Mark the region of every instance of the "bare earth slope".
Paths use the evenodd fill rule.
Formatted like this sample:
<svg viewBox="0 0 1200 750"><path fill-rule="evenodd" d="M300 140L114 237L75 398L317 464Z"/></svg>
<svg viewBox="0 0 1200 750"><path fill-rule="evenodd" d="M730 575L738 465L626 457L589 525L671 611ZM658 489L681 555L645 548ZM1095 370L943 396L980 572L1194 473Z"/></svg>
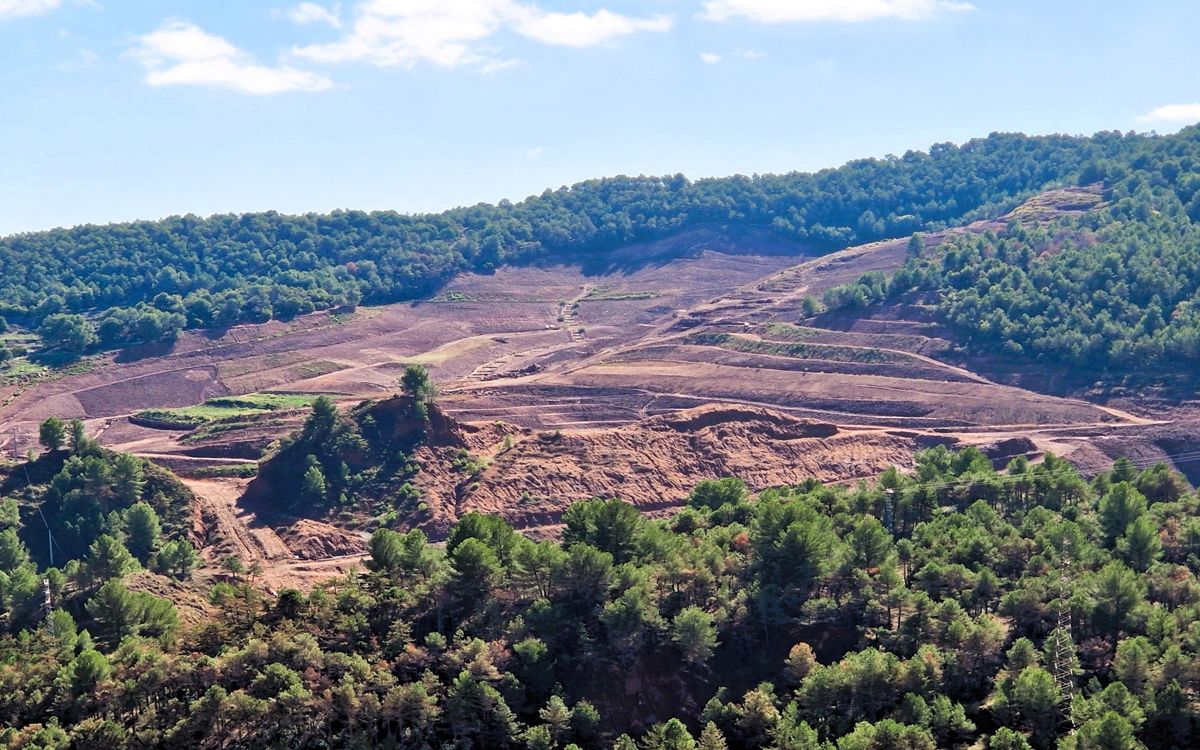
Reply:
<svg viewBox="0 0 1200 750"><path fill-rule="evenodd" d="M588 496L622 496L652 514L675 509L699 479L737 474L756 488L814 478L835 482L871 476L891 464L908 464L915 450L940 442L988 446L996 457L1054 451L1097 471L1120 454L1172 462L1197 480L1192 406L1071 390L1064 376L1048 368L970 360L919 299L875 309L866 314L805 317L802 300L873 270L889 272L904 264L907 237L855 247L815 258L768 235L730 235L714 227L608 256L603 265L524 267L458 278L429 300L186 335L167 351L147 350L93 359L84 372L7 389L0 407L0 447L15 454L34 444L37 423L48 415L83 418L103 443L158 460L182 472L254 460L268 443L299 423L301 413L259 420L249 427L205 438L136 426L126 418L138 409L195 404L210 396L270 390L330 393L346 404L389 394L405 363L424 363L442 386L441 409L459 423L503 421L522 428L513 447L501 450L491 438L513 430L477 430L471 453L490 462L477 477L453 472L446 448L429 447L418 482L431 510L426 526L437 534L468 510L498 513L520 528L551 530L569 501ZM200 501L196 521L210 560L233 553L268 566L274 585L305 585L361 559L363 527L333 519L300 519L246 503L235 481L191 480ZM1092 209L1102 198L1093 188L1072 188L1040 194L1007 216L925 236L930 251L952 234L1003 230L1011 222L1037 223Z"/></svg>

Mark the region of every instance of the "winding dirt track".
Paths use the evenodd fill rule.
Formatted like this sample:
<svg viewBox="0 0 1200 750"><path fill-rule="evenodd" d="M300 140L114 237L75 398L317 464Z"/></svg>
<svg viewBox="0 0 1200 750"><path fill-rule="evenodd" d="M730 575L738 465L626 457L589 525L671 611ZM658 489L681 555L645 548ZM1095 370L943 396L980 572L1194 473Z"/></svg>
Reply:
<svg viewBox="0 0 1200 750"><path fill-rule="evenodd" d="M210 515L215 522L215 534L219 543L224 542L244 563L284 561L294 559L292 552L272 529L257 519L253 514L238 506L238 502L244 492L246 484L245 480L211 479L180 479L195 493L202 515ZM211 552L214 548L210 545L206 550Z"/></svg>
<svg viewBox="0 0 1200 750"><path fill-rule="evenodd" d="M248 569L257 562L263 571L253 579L255 584L271 593L289 587L307 591L323 581L338 577L361 567L370 555L356 554L333 556L317 560L298 559L271 527L262 522L256 514L238 505L247 480L217 479L180 479L195 493L201 513L212 519L215 527L212 531L215 537L202 551L211 574L216 573L222 557L230 554L239 558Z"/></svg>

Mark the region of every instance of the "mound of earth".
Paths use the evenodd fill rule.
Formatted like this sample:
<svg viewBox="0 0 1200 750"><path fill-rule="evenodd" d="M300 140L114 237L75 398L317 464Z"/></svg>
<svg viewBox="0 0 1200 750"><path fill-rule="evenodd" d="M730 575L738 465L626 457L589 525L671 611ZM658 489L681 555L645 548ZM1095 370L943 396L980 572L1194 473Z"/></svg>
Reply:
<svg viewBox="0 0 1200 750"><path fill-rule="evenodd" d="M498 450L466 479L445 470L443 453L435 446L423 446L416 452L424 467L415 481L422 490L432 516L425 527L436 533L446 530L465 512L497 514L519 530L554 526L572 502L589 497L620 498L653 515L681 508L694 485L702 480L737 475L755 490L810 480L845 481L874 476L893 464L910 465L914 451L948 439L881 429L842 429L828 422L799 418L766 408L719 404L711 404L618 427L561 432L526 432L512 446Z"/></svg>

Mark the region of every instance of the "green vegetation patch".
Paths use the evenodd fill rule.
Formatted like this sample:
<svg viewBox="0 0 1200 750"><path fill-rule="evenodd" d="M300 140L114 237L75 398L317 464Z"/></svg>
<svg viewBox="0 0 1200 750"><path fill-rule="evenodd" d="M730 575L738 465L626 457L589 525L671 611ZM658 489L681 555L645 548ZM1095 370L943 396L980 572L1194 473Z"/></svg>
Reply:
<svg viewBox="0 0 1200 750"><path fill-rule="evenodd" d="M207 423L196 428L182 437L181 442L187 444L198 444L239 430L254 429L281 428L281 431L287 431L292 427L286 419L267 418L263 413L256 412L241 418L227 418L220 421Z"/></svg>
<svg viewBox="0 0 1200 750"><path fill-rule="evenodd" d="M10 382L17 382L25 380L31 377L37 376L45 372L46 368L29 361L27 358L12 359L5 363L0 371L0 376Z"/></svg>
<svg viewBox="0 0 1200 750"><path fill-rule="evenodd" d="M583 301L627 301L651 299L662 297L662 292L650 290L620 290L602 286L591 290Z"/></svg>
<svg viewBox="0 0 1200 750"><path fill-rule="evenodd" d="M900 353L865 347L849 347L825 344L776 342L745 338L737 335L720 333L716 334L697 334L686 339L687 343L699 345L714 346L728 350L746 353L786 357L796 359L811 359L869 364L898 364L910 362L912 358Z"/></svg>
<svg viewBox="0 0 1200 750"><path fill-rule="evenodd" d="M470 302L478 301L476 296L460 291L448 291L430 298L429 302L441 303Z"/></svg>
<svg viewBox="0 0 1200 750"><path fill-rule="evenodd" d="M223 464L201 467L195 471L196 476L207 478L251 478L257 475L259 464L252 462L238 464Z"/></svg>
<svg viewBox="0 0 1200 750"><path fill-rule="evenodd" d="M766 327L766 335L773 338L799 342L810 341L818 336L823 332L819 329L815 329L810 327L786 323L772 323Z"/></svg>
<svg viewBox="0 0 1200 750"><path fill-rule="evenodd" d="M303 394L255 393L242 396L222 397L210 399L199 405L177 408L144 410L133 416L135 420L183 429L190 429L232 418L243 417L250 415L307 408L317 396Z"/></svg>

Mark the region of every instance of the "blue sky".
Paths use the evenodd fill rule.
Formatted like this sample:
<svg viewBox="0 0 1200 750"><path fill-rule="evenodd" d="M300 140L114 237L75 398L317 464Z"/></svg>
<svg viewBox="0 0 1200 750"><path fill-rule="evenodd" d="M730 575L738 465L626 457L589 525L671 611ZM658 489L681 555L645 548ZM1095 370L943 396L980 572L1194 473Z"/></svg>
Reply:
<svg viewBox="0 0 1200 750"><path fill-rule="evenodd" d="M513 199L595 176L684 172L691 177L813 169L1006 130L1081 133L1117 129L1170 131L1200 119L1200 2L1144 0L1135 5L1091 0L490 0L195 1L131 0L0 0L0 234L84 223L269 209L296 212L349 208L429 211L482 201Z"/></svg>

